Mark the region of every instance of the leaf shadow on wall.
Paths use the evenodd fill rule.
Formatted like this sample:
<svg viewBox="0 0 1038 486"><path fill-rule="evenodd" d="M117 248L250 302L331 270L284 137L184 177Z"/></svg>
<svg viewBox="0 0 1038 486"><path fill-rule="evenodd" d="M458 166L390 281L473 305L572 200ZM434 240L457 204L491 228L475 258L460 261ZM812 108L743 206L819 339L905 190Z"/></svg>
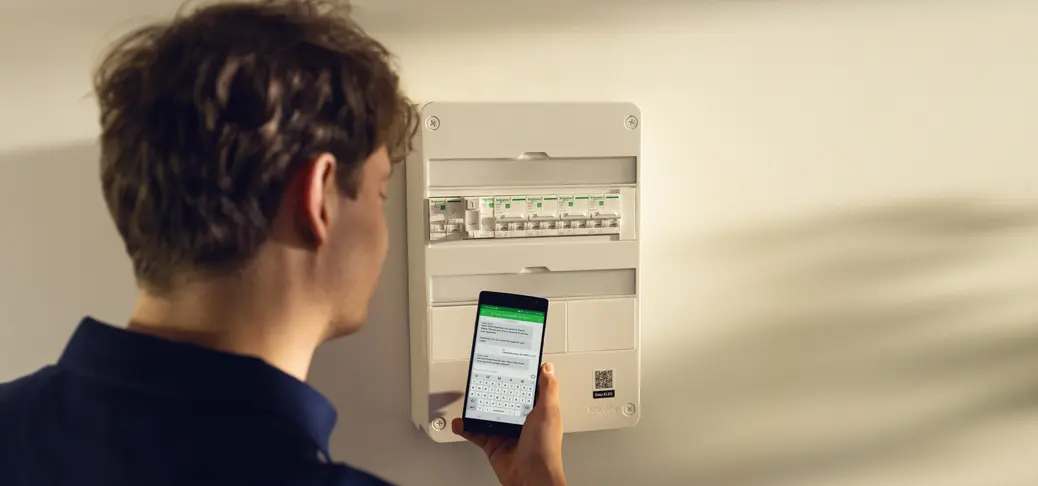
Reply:
<svg viewBox="0 0 1038 486"><path fill-rule="evenodd" d="M747 231L672 249L675 258L695 251L698 269L713 280L693 300L712 310L675 309L667 315L690 315L689 322L673 323L673 338L661 343L642 343L655 357L644 354L642 428L630 437L641 442L638 471L659 470L657 479L640 484L772 485L777 484L839 484L838 479L883 477L918 466L925 454L990 424L1024 415L1038 419L1038 254L1038 206L1006 205L977 200L939 199L892 205ZM617 469L616 484L638 480ZM660 324L643 320L643 327Z"/></svg>

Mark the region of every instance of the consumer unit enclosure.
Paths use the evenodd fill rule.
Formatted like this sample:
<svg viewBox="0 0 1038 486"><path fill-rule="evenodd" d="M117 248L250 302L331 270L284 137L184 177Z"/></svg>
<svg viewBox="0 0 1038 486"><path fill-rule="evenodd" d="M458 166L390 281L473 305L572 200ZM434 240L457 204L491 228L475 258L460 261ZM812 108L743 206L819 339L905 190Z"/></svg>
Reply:
<svg viewBox="0 0 1038 486"><path fill-rule="evenodd" d="M631 103L434 103L420 106L420 129L406 166L412 402L412 420L437 443L460 440L449 429L450 420L461 416L479 292L485 290L533 295L550 299L543 359L554 363L561 386L561 402L566 433L632 427L640 419L639 205L641 113Z"/></svg>

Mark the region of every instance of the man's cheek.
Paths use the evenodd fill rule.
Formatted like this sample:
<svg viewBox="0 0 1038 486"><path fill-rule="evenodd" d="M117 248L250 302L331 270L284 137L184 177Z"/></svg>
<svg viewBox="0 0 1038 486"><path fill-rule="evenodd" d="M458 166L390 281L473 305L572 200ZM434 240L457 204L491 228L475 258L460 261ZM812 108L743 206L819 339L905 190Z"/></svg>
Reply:
<svg viewBox="0 0 1038 486"><path fill-rule="evenodd" d="M380 241L379 242L379 247L381 255L381 259L384 260L388 251L390 245L390 241L388 228L384 221L378 233Z"/></svg>

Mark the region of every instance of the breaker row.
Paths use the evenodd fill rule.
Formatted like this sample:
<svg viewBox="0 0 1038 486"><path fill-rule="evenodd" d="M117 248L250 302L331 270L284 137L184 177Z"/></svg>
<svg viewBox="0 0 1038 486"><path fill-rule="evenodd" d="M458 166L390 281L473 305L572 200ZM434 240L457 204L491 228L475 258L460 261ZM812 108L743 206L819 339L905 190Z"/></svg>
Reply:
<svg viewBox="0 0 1038 486"><path fill-rule="evenodd" d="M508 238L605 234L618 234L622 217L620 194L572 194L568 195L489 196L434 198L429 200L429 231L430 241L467 239Z"/></svg>

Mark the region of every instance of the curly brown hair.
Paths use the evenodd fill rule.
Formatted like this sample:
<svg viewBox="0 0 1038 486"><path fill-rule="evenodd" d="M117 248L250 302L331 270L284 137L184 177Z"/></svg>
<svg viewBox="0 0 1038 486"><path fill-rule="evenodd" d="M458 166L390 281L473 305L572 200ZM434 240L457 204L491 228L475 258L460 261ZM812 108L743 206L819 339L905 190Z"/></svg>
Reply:
<svg viewBox="0 0 1038 486"><path fill-rule="evenodd" d="M410 152L417 117L413 104L403 93L388 50L365 33L350 17L348 4L333 1L269 0L215 4L181 12L170 22L144 27L123 37L111 48L95 73L95 88L101 112L101 178L106 202L132 260L139 285L153 292L169 292L188 275L237 271L254 255L266 238L294 172L325 152L333 155L339 164L337 185L348 195L355 198L361 166L380 147L386 146L395 162Z"/></svg>

